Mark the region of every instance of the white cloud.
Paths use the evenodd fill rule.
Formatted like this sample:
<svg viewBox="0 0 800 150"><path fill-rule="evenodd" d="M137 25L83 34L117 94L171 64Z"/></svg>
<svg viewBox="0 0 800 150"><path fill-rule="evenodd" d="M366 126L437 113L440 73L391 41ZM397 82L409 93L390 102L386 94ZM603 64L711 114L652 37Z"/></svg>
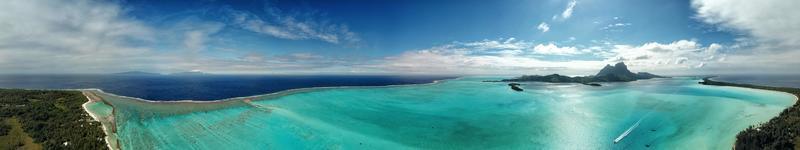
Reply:
<svg viewBox="0 0 800 150"><path fill-rule="evenodd" d="M308 53L264 54L232 49L224 51L227 57L196 54L211 51L207 44L219 40L214 34L225 28L224 24L200 21L190 21L172 28L158 29L148 26L135 18L126 16L126 10L115 3L89 0L64 1L52 0L6 0L0 8L0 68L4 72L30 73L49 72L70 73L127 71L131 70L164 71L168 72L194 70L237 73L310 73L351 71L362 72L461 74L540 74L546 73L591 74L604 65L618 61L626 61L634 71L651 71L658 74L679 74L695 72L711 73L772 72L783 72L799 73L795 66L800 66L800 35L800 9L794 9L800 2L771 0L763 1L726 1L696 0L691 4L698 11L697 18L704 22L718 25L745 35L732 44L702 44L694 40L680 40L665 43L653 42L641 44L617 44L607 41L601 41L588 45L562 45L563 43L535 43L514 38L452 43L419 50L415 50L377 60L354 60L350 58L332 58ZM358 42L358 36L343 25L273 12L264 17L243 12L235 11L235 26L274 37L299 40L317 40L340 44ZM548 32L551 28L545 21L536 26L541 32ZM607 26L620 27L631 25L624 23L615 23ZM566 11L559 16L567 18L573 14L566 15ZM567 58L553 61L547 58Z"/></svg>
<svg viewBox="0 0 800 150"><path fill-rule="evenodd" d="M254 32L264 34L279 38L295 40L304 40L311 39L324 41L329 43L338 44L344 43L349 44L354 44L360 40L356 33L350 31L346 25L342 24L333 24L326 21L319 21L315 20L311 17L298 17L293 15L282 14L277 8L272 8L266 18L252 13L235 10L227 10L233 15L235 24L236 24L242 28ZM314 16L312 15L305 15L308 16Z"/></svg>
<svg viewBox="0 0 800 150"><path fill-rule="evenodd" d="M205 49L207 41L210 35L218 32L225 26L220 23L196 23L192 25L195 27L185 32L184 39L183 43L186 48L194 52L197 52L201 50Z"/></svg>
<svg viewBox="0 0 800 150"><path fill-rule="evenodd" d="M550 29L549 25L545 22L540 23L537 27L537 29L541 31L542 32L546 32L550 30Z"/></svg>
<svg viewBox="0 0 800 150"><path fill-rule="evenodd" d="M485 40L473 42L457 42L425 49L408 51L400 55L385 58L379 65L375 66L389 72L416 73L429 74L519 74L542 73L550 73L583 74L594 71L598 67L602 67L603 63L599 61L581 61L577 60L563 61L549 61L539 59L539 56L548 55L557 55L566 56L585 53L575 47L560 47L552 43L544 44L536 44L529 42L516 40L512 38L507 39L489 40Z"/></svg>
<svg viewBox="0 0 800 150"><path fill-rule="evenodd" d="M566 8L561 14L561 18L563 19L567 19L571 17L573 12L574 7L577 5L577 1L573 0L569 2Z"/></svg>
<svg viewBox="0 0 800 150"><path fill-rule="evenodd" d="M697 10L697 18L705 22L713 24L717 24L727 28L731 28L751 35L764 42L775 42L782 45L796 46L800 46L800 29L800 9L796 8L800 5L800 1L790 0L762 0L758 1L744 0L692 0L692 6Z"/></svg>
<svg viewBox="0 0 800 150"><path fill-rule="evenodd" d="M800 73L795 67L800 65L800 59L794 58L800 55L800 35L800 15L800 9L795 8L800 5L800 1L784 0L767 0L759 1L737 0L692 0L692 7L697 11L696 18L710 24L719 25L723 30L736 32L745 36L737 38L737 42L729 47L735 51L730 53L727 58L723 58L724 61L716 65L718 71L740 73L746 71L753 73ZM707 62L704 67L715 67Z"/></svg>
<svg viewBox="0 0 800 150"><path fill-rule="evenodd" d="M486 39L482 41L474 42L463 43L461 42L456 42L456 44L459 44L479 50L489 50L493 49L512 50L521 50L527 48L529 45L529 43L522 41L518 41L517 42L515 38L508 38L503 41L495 40L490 40Z"/></svg>
<svg viewBox="0 0 800 150"><path fill-rule="evenodd" d="M668 43L651 42L638 45L607 45L603 44L584 48L565 46L559 46L553 43L541 44L534 44L530 42L520 41L506 43L501 40L486 40L474 42L460 42L418 50L408 51L400 55L385 58L377 67L389 72L433 74L542 74L556 73L576 75L585 74L593 74L606 64L611 64L621 61L627 62L632 71L645 71L658 74L675 75L701 73L724 73L719 70L730 70L747 62L742 60L740 55L732 56L721 51L727 47L715 43L704 45L692 40L679 40ZM567 57L583 56L590 53L601 59L575 60L577 59L555 60L542 59L541 55L559 55ZM499 54L494 52L516 50L514 53ZM493 45L489 49L484 45ZM782 56L787 59L792 56Z"/></svg>
<svg viewBox="0 0 800 150"><path fill-rule="evenodd" d="M606 64L611 64L622 61L626 62L633 71L642 71L666 75L707 74L752 73L798 73L793 69L787 69L799 65L794 58L800 55L800 51L789 51L777 53L749 54L731 53L732 46L725 46L715 43L705 45L693 40L679 40L667 43L652 42L636 45L602 43L586 47L559 46L553 43L541 44L535 44L531 42L521 41L498 39L500 40L487 40L472 42L460 42L418 50L408 51L400 55L385 58L380 64L371 67L388 72L431 74L541 74L557 73L576 75L585 74L592 74ZM558 55L570 58L554 60L546 59L541 55L549 56ZM579 60L575 58L588 56L582 54L592 54L596 59Z"/></svg>
<svg viewBox="0 0 800 150"><path fill-rule="evenodd" d="M602 28L601 29L601 30L605 30L616 31L623 27L629 26L633 25L630 23L612 23L614 24L609 24L605 26Z"/></svg>
<svg viewBox="0 0 800 150"><path fill-rule="evenodd" d="M557 14L552 16L551 19L554 20L558 20L563 21L571 17L573 13L574 9L574 8L577 4L577 1L573 0L567 4L567 6L563 12L559 15ZM541 22L537 27L537 29L544 33L550 30L550 25L545 22Z"/></svg>
<svg viewBox="0 0 800 150"><path fill-rule="evenodd" d="M208 43L219 39L213 35L224 28L223 23L203 21L197 18L181 19L176 23L163 28L155 29L140 21L126 15L124 10L117 3L89 0L63 1L56 0L7 0L0 7L0 34L0 73L104 73L137 70L163 72L174 72L194 70L228 73L308 73L338 67L347 66L353 63L334 58L327 58L312 54L298 53L268 55L247 53L239 55L242 51L231 49L220 51L225 56L202 54L202 52L216 52L206 47ZM224 57L240 55L240 58Z"/></svg>
<svg viewBox="0 0 800 150"><path fill-rule="evenodd" d="M664 44L655 42L647 43L639 46L623 45L615 45L611 51L614 55L607 59L609 62L624 61L645 70L676 71L684 72L687 70L703 67L707 64L718 62L725 56L718 51L723 47L718 44L711 44L708 46L703 46L695 41L685 40L680 40Z"/></svg>
<svg viewBox="0 0 800 150"><path fill-rule="evenodd" d="M390 72L403 73L434 74L512 74L516 75L523 74L539 74L550 73L573 74L584 74L590 72L595 71L595 68L602 67L602 64L594 61L545 61L537 59L533 57L521 55L476 55L460 52L460 50L444 49L438 49L434 50L430 50L408 51L398 56L388 57L378 67Z"/></svg>
<svg viewBox="0 0 800 150"><path fill-rule="evenodd" d="M541 44L536 45L533 49L536 54L558 55L570 55L579 54L582 52L579 52L577 48L573 47L566 47L568 46L563 47L559 47L552 43L549 43L545 45Z"/></svg>
<svg viewBox="0 0 800 150"><path fill-rule="evenodd" d="M132 68L141 67L140 64L127 64L131 62L135 62L146 58L151 52L146 48L127 43L133 41L144 42L154 40L152 30L136 20L124 17L122 8L114 4L87 0L68 1L46 0L7 0L0 7L0 36L0 69L9 72L35 72L39 71L62 72L70 72L105 69L114 69L115 63L118 68Z"/></svg>

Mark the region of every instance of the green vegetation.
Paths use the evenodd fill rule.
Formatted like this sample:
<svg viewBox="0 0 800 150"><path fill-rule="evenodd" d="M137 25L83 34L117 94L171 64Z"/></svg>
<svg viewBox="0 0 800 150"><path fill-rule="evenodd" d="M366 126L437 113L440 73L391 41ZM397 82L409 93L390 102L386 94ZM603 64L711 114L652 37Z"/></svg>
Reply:
<svg viewBox="0 0 800 150"><path fill-rule="evenodd" d="M9 129L6 136L0 136L0 149L5 150L15 149L34 150L38 150L43 149L41 145L34 142L32 138L29 135L29 134L23 131L22 127L17 118L12 117L4 120L0 124L8 125Z"/></svg>
<svg viewBox="0 0 800 150"><path fill-rule="evenodd" d="M82 104L88 101L79 91L24 90L10 89L0 89L0 119L3 120L0 127L0 131L4 131L8 130L7 135L0 138L0 149L37 149L36 147L47 149L106 149L106 145L103 138L105 137L100 123L93 120L82 108Z"/></svg>
<svg viewBox="0 0 800 150"><path fill-rule="evenodd" d="M792 106L782 111L777 117L773 118L767 122L755 126L751 126L738 134L735 145L736 149L797 149L800 145L800 103L796 103ZM708 78L704 78L700 84L710 85L729 86L742 87L787 92L800 97L800 89L796 88L763 86L747 84L740 84L724 82L714 81Z"/></svg>
<svg viewBox="0 0 800 150"><path fill-rule="evenodd" d="M11 130L11 126L4 123L5 122L4 119L0 118L0 136L4 136L9 134L7 133Z"/></svg>
<svg viewBox="0 0 800 150"><path fill-rule="evenodd" d="M595 86L600 86L600 84L590 82L624 82L635 81L640 79L663 78L665 77L652 74L645 72L633 73L628 70L626 65L622 61L613 66L609 65L606 66L597 73L596 75L592 76L572 77L555 74L547 75L543 76L539 75L525 75L517 78L511 79L504 79L500 82L513 82L536 81L541 82L564 83L582 83L586 85Z"/></svg>

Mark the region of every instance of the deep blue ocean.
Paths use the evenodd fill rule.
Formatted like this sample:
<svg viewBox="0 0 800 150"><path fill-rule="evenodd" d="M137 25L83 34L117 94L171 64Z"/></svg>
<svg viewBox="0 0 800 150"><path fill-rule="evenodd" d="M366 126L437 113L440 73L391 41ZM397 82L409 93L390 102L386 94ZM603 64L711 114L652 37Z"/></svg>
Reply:
<svg viewBox="0 0 800 150"><path fill-rule="evenodd" d="M715 80L729 82L737 83L741 83L761 85L780 87L791 87L800 88L800 75L720 75L711 79Z"/></svg>
<svg viewBox="0 0 800 150"><path fill-rule="evenodd" d="M0 75L0 88L49 89L65 89L96 88L119 95L135 97L151 100L167 101L172 100L213 100L278 92L290 89L313 87L351 86L375 86L409 84L429 83L438 80L452 78L452 76L400 76L378 75L191 75L187 76L165 75Z"/></svg>

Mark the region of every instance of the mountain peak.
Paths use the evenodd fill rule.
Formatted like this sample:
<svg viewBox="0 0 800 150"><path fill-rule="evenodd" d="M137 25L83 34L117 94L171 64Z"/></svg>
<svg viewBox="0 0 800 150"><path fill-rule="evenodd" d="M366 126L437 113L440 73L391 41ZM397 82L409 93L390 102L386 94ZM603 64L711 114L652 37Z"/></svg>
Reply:
<svg viewBox="0 0 800 150"><path fill-rule="evenodd" d="M624 62L620 62L613 65L615 66L608 65L602 69L595 75L596 77L605 78L615 78L609 80L621 80L630 81L638 79L637 75L630 71L628 69Z"/></svg>
<svg viewBox="0 0 800 150"><path fill-rule="evenodd" d="M633 73L629 71L627 67L624 63L625 62L620 62L612 66L609 64L608 64L598 72L595 76L600 76L613 75L611 74L618 75L629 75L633 74Z"/></svg>
<svg viewBox="0 0 800 150"><path fill-rule="evenodd" d="M500 81L532 81L553 82L557 83L570 82L583 83L589 85L595 85L586 83L593 82L622 82L635 81L640 79L663 78L665 77L643 72L635 73L631 72L623 62L620 62L612 66L613 65L608 64L603 68L594 76L574 77L564 76L557 74L542 76L538 75L524 76L514 79L505 79Z"/></svg>
<svg viewBox="0 0 800 150"><path fill-rule="evenodd" d="M615 63L614 67L622 67L627 68L627 66L623 63L625 62L620 62L616 64Z"/></svg>

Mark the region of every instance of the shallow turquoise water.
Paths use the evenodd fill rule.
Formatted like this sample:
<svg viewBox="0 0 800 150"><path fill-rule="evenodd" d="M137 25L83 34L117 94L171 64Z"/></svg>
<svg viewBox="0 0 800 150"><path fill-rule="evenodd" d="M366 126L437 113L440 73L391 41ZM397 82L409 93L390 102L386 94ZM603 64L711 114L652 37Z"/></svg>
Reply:
<svg viewBox="0 0 800 150"><path fill-rule="evenodd" d="M123 149L305 149L642 149L646 148L659 149L730 149L736 133L750 125L766 121L794 102L795 97L785 93L739 88L698 85L696 79L684 78L646 80L627 83L607 83L600 87L571 84L525 83L525 92L515 92L503 83L480 82L496 78L469 77L433 84L385 87L331 88L299 92L265 100L253 101L252 105L233 104L225 108L184 113L166 113L147 105L115 104L119 139ZM617 143L612 142L628 129L631 133ZM191 110L196 108L187 106L175 106L171 109Z"/></svg>

